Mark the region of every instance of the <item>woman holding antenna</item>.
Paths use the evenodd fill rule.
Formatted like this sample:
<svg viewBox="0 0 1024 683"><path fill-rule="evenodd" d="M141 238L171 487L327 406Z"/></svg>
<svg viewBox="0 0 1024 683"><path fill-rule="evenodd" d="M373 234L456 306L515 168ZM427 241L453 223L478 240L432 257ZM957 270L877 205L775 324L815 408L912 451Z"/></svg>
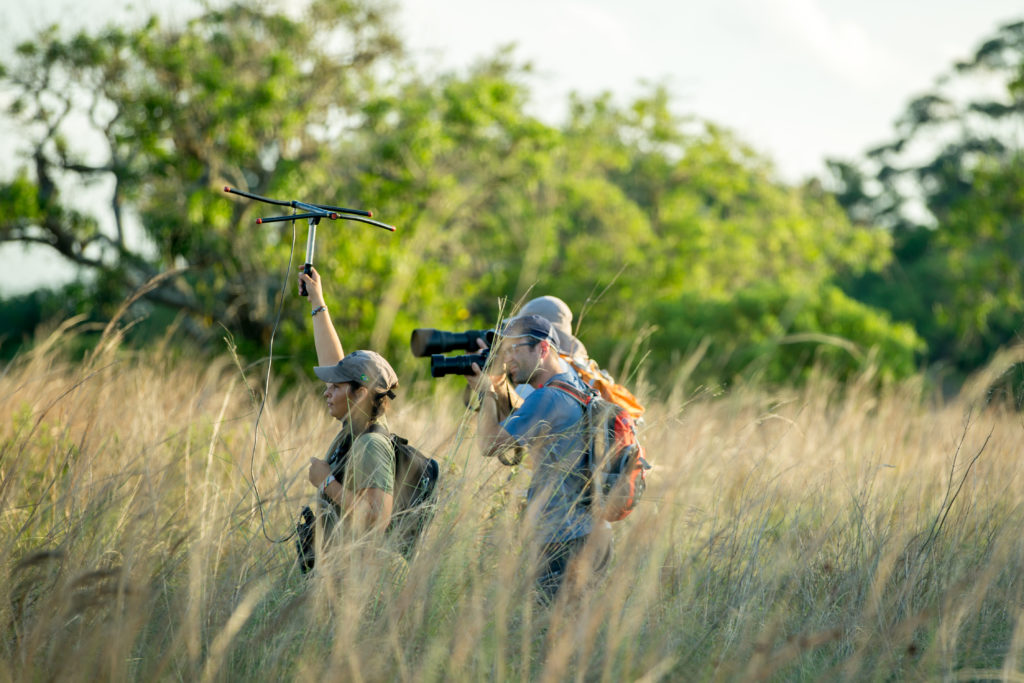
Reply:
<svg viewBox="0 0 1024 683"><path fill-rule="evenodd" d="M321 277L314 267L299 273L299 280L306 290L311 308L315 348L319 359L313 373L327 385L323 393L330 415L341 423L341 428L323 458L311 457L307 477L317 491L319 507L326 539L340 520L345 520L345 527L358 535L386 530L391 521L394 502L395 470L395 452L387 422L387 415L399 379L390 364L375 351L359 350L346 354L330 318L323 294Z"/></svg>

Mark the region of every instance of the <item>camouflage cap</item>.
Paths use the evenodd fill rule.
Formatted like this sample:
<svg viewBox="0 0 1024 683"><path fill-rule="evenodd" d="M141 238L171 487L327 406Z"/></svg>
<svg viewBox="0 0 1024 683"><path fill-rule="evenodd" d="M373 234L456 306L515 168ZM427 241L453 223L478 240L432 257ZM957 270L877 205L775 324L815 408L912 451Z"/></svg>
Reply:
<svg viewBox="0 0 1024 683"><path fill-rule="evenodd" d="M332 383L355 382L381 393L389 393L398 385L398 377L388 362L379 354L373 351L365 350L358 350L350 353L335 365L314 367L314 372L318 378L325 382Z"/></svg>

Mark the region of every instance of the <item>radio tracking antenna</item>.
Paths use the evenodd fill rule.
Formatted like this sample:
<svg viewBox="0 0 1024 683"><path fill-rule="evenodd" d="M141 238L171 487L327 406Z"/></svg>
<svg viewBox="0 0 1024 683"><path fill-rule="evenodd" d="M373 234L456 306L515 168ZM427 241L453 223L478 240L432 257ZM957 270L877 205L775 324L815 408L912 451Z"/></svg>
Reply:
<svg viewBox="0 0 1024 683"><path fill-rule="evenodd" d="M372 219L372 212L368 211L323 204L313 204L292 200L280 200L262 196L225 186L224 191L233 194L272 205L289 207L304 212L287 215L256 218L257 224L304 219L308 219L308 227L306 256L302 271L308 275L312 272L316 233L316 227L323 218L331 220L349 220L369 224L392 232L397 231L395 227ZM300 282L300 292L301 296L309 296L304 283Z"/></svg>

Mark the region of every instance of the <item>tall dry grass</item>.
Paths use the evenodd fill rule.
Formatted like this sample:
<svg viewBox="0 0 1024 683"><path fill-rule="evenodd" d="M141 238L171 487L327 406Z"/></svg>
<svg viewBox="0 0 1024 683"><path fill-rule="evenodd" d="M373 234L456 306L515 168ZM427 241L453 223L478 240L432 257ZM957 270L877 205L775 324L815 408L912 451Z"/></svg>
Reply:
<svg viewBox="0 0 1024 683"><path fill-rule="evenodd" d="M62 348L71 333L61 329L0 373L0 680L644 680L827 680L1024 678L1021 416L965 400L933 406L911 385L877 394L868 380L842 390L822 377L803 389L768 393L750 387L650 406L643 437L654 465L652 485L639 510L615 527L615 560L592 592L545 610L530 600L529 555L517 517L524 475L477 456L471 426L455 399L415 387L400 398L392 426L438 456L443 470L440 511L412 562L366 539L345 539L309 579L296 572L293 544L267 541L287 534L312 491L304 476L309 454L321 454L333 432L313 380L267 403L252 452L262 367L241 374L229 355L209 364L178 358L165 348L137 354L119 348L114 336L83 362L68 362ZM262 493L263 525L250 475Z"/></svg>

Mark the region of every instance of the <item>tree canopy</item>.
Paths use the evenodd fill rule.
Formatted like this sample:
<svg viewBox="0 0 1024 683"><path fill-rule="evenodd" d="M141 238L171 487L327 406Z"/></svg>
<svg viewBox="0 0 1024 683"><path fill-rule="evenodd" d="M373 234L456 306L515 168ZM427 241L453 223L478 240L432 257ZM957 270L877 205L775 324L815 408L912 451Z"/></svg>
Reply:
<svg viewBox="0 0 1024 683"><path fill-rule="evenodd" d="M931 90L913 99L897 122L893 139L870 151L861 162L832 161L838 200L855 222L880 226L893 236L893 260L881 271L870 271L844 281L844 289L859 300L913 326L927 342L927 363L946 367L959 377L986 363L999 348L1019 340L1024 304L1022 269L1024 262L1024 193L1024 21L1004 25L980 44L972 57L953 66Z"/></svg>
<svg viewBox="0 0 1024 683"><path fill-rule="evenodd" d="M0 240L43 243L95 274L45 302L52 313L85 312L102 318L154 275L164 278L133 306L162 324L175 315L199 344L216 344L225 326L253 358L265 352L293 236L289 223L253 224L266 208L223 195L224 184L280 198L367 208L399 230L393 235L357 224L321 223L316 267L324 274L333 317L349 344L380 349L405 370L416 366L407 351L409 330L419 326L466 328L495 324L501 302L555 293L575 310L581 338L604 365L670 382L686 357L700 348L703 360L692 381L719 383L752 372L776 382L798 379L812 361L824 362L842 376L874 366L888 379L913 373L923 344L909 324L891 322L886 311L854 301L838 284L872 276L889 263L893 235L850 219L835 198L815 184L795 188L779 181L770 162L715 124L674 114L670 94L658 86L625 105L608 96L572 99L567 121L553 126L528 114L530 69L504 50L463 73L424 76L404 55L383 5L316 0L305 17L290 18L252 3L208 11L182 26L147 25L65 37L54 29L21 48L0 85L15 96L7 115L23 132L25 163L18 176L0 183ZM311 363L307 310L289 299L279 334L297 363ZM107 199L111 216L78 208L77 198L90 184ZM286 296L294 298L294 272L302 254L293 255Z"/></svg>

